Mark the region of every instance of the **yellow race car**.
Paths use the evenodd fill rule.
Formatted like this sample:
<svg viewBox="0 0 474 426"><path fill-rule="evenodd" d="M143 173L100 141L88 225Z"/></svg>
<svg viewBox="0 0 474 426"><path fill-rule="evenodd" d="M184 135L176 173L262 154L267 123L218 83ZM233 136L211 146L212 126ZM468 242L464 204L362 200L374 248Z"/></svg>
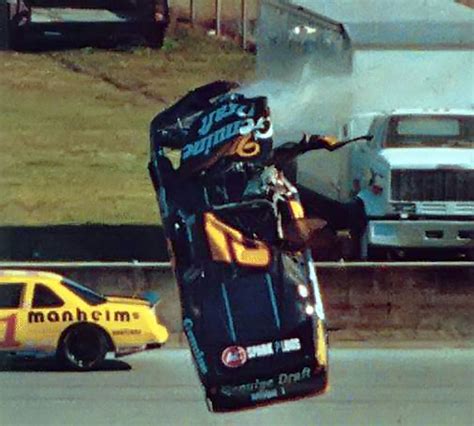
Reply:
<svg viewBox="0 0 474 426"><path fill-rule="evenodd" d="M56 355L57 359L67 367L76 370L92 370L103 362L107 352L115 352L116 357L126 355L139 351L159 347L168 340L168 331L157 319L154 308L157 300L149 300L133 297L105 296L60 275L46 272L28 271L0 270L0 352L26 356L41 356Z"/></svg>

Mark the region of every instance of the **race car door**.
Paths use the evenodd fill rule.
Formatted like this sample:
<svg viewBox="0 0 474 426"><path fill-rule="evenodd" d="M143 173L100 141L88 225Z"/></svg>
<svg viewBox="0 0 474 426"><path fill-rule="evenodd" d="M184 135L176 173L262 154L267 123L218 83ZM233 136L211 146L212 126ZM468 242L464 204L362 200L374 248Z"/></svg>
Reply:
<svg viewBox="0 0 474 426"><path fill-rule="evenodd" d="M72 313L65 311L65 303L59 295L45 284L37 282L31 285L32 291L28 291L27 316L28 342L28 347L42 352L55 352L61 334L64 329L73 322Z"/></svg>
<svg viewBox="0 0 474 426"><path fill-rule="evenodd" d="M0 284L0 351L16 351L22 349L27 336L26 331L27 315L24 305L26 290L26 284L19 282L9 282Z"/></svg>

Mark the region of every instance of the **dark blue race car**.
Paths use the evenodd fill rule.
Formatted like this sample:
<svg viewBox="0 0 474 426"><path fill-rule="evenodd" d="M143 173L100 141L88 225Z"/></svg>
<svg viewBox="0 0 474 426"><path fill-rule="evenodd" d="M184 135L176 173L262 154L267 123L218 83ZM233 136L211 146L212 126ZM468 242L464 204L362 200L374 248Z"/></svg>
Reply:
<svg viewBox="0 0 474 426"><path fill-rule="evenodd" d="M151 123L151 156L149 170L157 195L165 234L168 240L181 300L183 328L188 340L198 375L204 387L208 406L211 411L229 411L324 392L328 383L328 350L323 307L312 257L306 245L324 225L323 220L305 218L296 188L284 177L283 165L305 151L335 146L330 139L316 136L273 149L270 113L265 97L248 98L236 92L234 83L218 81L194 90L174 105L156 116Z"/></svg>

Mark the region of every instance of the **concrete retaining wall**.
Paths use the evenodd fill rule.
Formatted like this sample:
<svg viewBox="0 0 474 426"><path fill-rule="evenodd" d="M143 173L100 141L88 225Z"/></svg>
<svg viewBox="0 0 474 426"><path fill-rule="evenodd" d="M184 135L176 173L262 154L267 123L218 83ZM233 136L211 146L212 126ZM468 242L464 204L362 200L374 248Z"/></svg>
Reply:
<svg viewBox="0 0 474 426"><path fill-rule="evenodd" d="M155 225L114 225L92 224L79 224L73 225L17 226L0 226L0 259L4 261L47 261L52 259L73 262L99 260L104 262L121 261L164 261L169 259L162 227Z"/></svg>
<svg viewBox="0 0 474 426"><path fill-rule="evenodd" d="M458 339L474 339L474 262L463 264L446 263L438 266L388 265L376 265L371 266L355 265L341 266L335 264L318 267L318 274L322 288L329 328L333 330L356 330L362 333L369 331L403 330L413 332L412 336L425 331L440 332ZM70 265L52 266L37 264L34 269L55 271L106 293L125 294L137 294L145 290L159 290L162 300L159 306L159 314L173 333L181 332L179 295L170 269L151 265L145 266L128 264L106 266ZM24 266L12 264L0 264L1 268Z"/></svg>

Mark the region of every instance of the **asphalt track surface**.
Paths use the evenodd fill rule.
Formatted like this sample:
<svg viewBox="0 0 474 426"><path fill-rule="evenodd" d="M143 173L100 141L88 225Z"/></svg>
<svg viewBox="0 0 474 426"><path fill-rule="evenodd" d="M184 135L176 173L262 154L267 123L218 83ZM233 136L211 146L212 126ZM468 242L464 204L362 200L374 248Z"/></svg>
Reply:
<svg viewBox="0 0 474 426"><path fill-rule="evenodd" d="M166 349L134 355L122 360L109 359L101 371L86 373L73 373L61 371L52 363L27 362L4 367L0 375L0 425L97 425L102 424L125 425L316 425L442 425L456 426L472 425L474 417L474 349L332 349L330 355L330 390L326 395L232 414L212 414L207 411L199 384L191 363L189 352L184 349Z"/></svg>

